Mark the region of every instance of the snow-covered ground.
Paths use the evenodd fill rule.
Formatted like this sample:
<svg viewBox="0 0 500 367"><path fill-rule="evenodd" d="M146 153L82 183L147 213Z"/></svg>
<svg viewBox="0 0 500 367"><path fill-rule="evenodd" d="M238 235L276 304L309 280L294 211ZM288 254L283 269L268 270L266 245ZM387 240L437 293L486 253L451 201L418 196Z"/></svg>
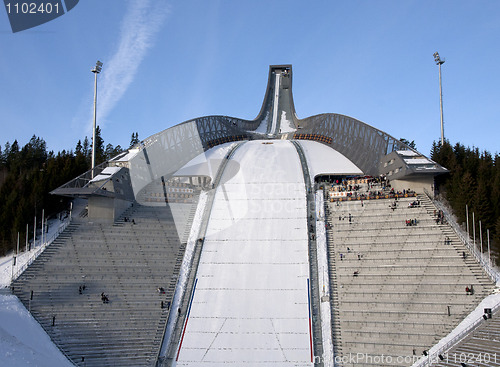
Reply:
<svg viewBox="0 0 500 367"><path fill-rule="evenodd" d="M223 178L224 184L217 189L198 270L193 300L186 323L185 332L180 344L177 366L216 366L228 363L235 365L298 366L311 366L312 353L309 327L307 225L305 188L299 159L296 150L289 141L251 141L240 147L232 158L240 164L240 170L227 181Z"/></svg>
<svg viewBox="0 0 500 367"><path fill-rule="evenodd" d="M272 122L271 129L269 133L269 135L274 135L276 131L276 128L278 116L279 92L280 79L281 75L281 74L276 72L275 77L275 83L274 94L273 109Z"/></svg>
<svg viewBox="0 0 500 367"><path fill-rule="evenodd" d="M322 326L323 356L322 360L325 367L332 367L334 362L331 317L331 308L329 300L330 288L328 270L328 257L324 209L324 196L322 190L318 190L315 197L316 203L316 238L317 250L318 272L318 279L320 291L320 300L321 298L320 309Z"/></svg>
<svg viewBox="0 0 500 367"><path fill-rule="evenodd" d="M269 111L267 111L265 116L258 127L255 131L256 133L265 134L267 131L269 115Z"/></svg>
<svg viewBox="0 0 500 367"><path fill-rule="evenodd" d="M296 129L294 128L292 120L288 120L287 117L286 111L282 111L281 115L280 124L280 133L287 133L296 131Z"/></svg>
<svg viewBox="0 0 500 367"><path fill-rule="evenodd" d="M63 367L72 365L52 342L49 337L41 327L16 297L12 295L0 295L0 365L7 367L24 367L28 366L47 367Z"/></svg>
<svg viewBox="0 0 500 367"><path fill-rule="evenodd" d="M202 223L204 210L207 203L208 193L203 191L200 196L187 243L175 291L171 309L177 310L180 306L186 287L192 260L193 258L196 242L198 238L200 228ZM166 356L176 322L177 322L178 313L171 313L167 324L165 336L161 350L161 355Z"/></svg>

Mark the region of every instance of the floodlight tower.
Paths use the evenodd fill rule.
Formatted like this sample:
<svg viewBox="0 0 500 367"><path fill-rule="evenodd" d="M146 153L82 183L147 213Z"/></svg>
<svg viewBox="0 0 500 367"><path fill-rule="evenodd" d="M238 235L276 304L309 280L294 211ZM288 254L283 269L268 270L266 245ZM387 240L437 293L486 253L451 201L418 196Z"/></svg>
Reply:
<svg viewBox="0 0 500 367"><path fill-rule="evenodd" d="M440 104L441 124L441 146L445 145L444 144L444 132L443 113L442 92L441 68L441 66L445 61L446 60L441 60L438 52L435 52L433 55L436 63L439 67L439 80L440 100Z"/></svg>
<svg viewBox="0 0 500 367"><path fill-rule="evenodd" d="M96 139L96 114L97 92L97 74L99 74L100 73L102 69L103 63L98 60L96 63L95 67L90 71L93 72L95 76L94 91L94 109L93 128L92 147L91 168L91 178L94 178L95 159Z"/></svg>

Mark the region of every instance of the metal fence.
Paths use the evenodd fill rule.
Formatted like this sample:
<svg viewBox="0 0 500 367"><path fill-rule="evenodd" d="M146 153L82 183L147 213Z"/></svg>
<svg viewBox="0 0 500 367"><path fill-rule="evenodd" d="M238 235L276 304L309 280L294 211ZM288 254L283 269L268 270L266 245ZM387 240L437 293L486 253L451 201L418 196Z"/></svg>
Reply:
<svg viewBox="0 0 500 367"><path fill-rule="evenodd" d="M71 216L69 216L62 224L55 233L53 233L49 239L44 239L44 241L34 252L30 257L27 262L22 265L13 273L12 277L11 282L17 279L36 259L45 249L48 246L67 228L71 221Z"/></svg>
<svg viewBox="0 0 500 367"><path fill-rule="evenodd" d="M442 211L448 223L452 228L462 242L469 250L480 264L491 279L492 281L496 283L500 281L500 275L499 271L494 268L484 257L480 250L476 247L469 237L458 224L454 219L448 208L447 208L439 201L434 199L428 191L424 189L425 193L437 208Z"/></svg>
<svg viewBox="0 0 500 367"><path fill-rule="evenodd" d="M480 252L474 245L469 238L454 220L449 210L440 202L432 197L426 189L425 193L438 209L442 211L447 221L460 239L481 265L490 278L496 283L500 280L500 273L489 264L485 260ZM441 356L455 346L484 322L483 315L467 326L447 342L425 357L413 364L412 367L425 367L437 363L441 360ZM493 313L500 309L500 302L491 308Z"/></svg>

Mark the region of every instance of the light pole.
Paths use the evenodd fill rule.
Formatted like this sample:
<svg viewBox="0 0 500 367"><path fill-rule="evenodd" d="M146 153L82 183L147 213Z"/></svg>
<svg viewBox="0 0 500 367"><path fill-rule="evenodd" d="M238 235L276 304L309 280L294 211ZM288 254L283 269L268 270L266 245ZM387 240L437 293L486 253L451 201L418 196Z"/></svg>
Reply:
<svg viewBox="0 0 500 367"><path fill-rule="evenodd" d="M442 92L441 68L441 66L445 61L446 60L441 60L438 52L435 52L433 55L436 63L439 67L439 81L440 99L440 103L441 123L441 146L445 145L444 144L444 132L443 113Z"/></svg>
<svg viewBox="0 0 500 367"><path fill-rule="evenodd" d="M91 178L94 178L95 159L96 139L96 114L97 92L97 74L101 73L103 63L99 61L97 61L95 67L90 71L94 73L95 78L94 89L94 108L93 129L92 146L91 169Z"/></svg>

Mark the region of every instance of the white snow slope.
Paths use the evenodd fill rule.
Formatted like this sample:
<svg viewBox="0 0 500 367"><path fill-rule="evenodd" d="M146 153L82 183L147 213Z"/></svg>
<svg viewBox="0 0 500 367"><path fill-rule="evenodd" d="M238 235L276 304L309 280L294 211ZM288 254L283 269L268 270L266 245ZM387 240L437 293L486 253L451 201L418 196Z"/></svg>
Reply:
<svg viewBox="0 0 500 367"><path fill-rule="evenodd" d="M0 366L19 367L31 366L44 367L68 367L72 365L61 353L52 342L49 337L37 322L33 318L26 309L14 295L0 295Z"/></svg>
<svg viewBox="0 0 500 367"><path fill-rule="evenodd" d="M224 177L235 173L225 171L222 180L223 184L217 189L198 270L194 293L183 336L179 345L177 366L218 366L226 364L252 366L311 366L311 349L309 325L307 229L306 214L306 201L303 177L297 152L289 141L251 141L240 147L232 158L240 164L240 169L233 177Z"/></svg>

